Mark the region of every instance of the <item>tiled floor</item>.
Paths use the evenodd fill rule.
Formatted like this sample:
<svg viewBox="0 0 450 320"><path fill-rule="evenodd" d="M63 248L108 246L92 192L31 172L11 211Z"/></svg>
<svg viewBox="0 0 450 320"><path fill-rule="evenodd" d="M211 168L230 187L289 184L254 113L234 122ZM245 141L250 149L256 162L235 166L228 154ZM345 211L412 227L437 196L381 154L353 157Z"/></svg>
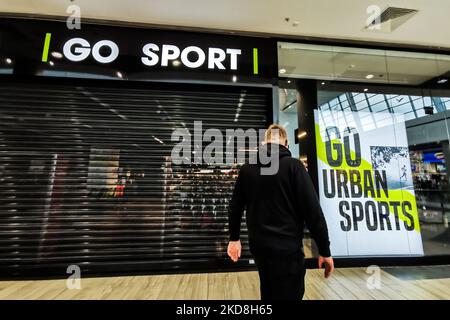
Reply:
<svg viewBox="0 0 450 320"><path fill-rule="evenodd" d="M0 281L0 299L259 299L259 291L258 276L256 272L236 272L234 273L213 273L170 275L140 276L97 278L87 278L81 280L81 289L67 289L67 280L21 281ZM386 268L377 273L367 273L367 269L357 268L338 269L331 279L325 280L321 270L308 270L306 278L306 288L305 299L332 299L336 300L347 299L395 299L399 300L412 299L441 299L450 300L450 266L436 266L432 267L404 267ZM376 284L379 279L379 289Z"/></svg>

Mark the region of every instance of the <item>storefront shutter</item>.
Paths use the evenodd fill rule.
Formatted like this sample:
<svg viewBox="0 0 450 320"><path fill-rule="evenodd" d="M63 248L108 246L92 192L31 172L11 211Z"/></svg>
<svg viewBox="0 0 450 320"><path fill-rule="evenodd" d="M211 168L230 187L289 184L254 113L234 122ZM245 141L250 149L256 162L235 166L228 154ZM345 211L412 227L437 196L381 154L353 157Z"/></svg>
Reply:
<svg viewBox="0 0 450 320"><path fill-rule="evenodd" d="M236 266L226 261L227 230L227 209L238 167L233 165L213 166L191 164L173 165L170 156L175 142L171 142L171 134L176 129L186 128L193 134L194 121L202 121L203 130L217 127L224 135L227 128L258 129L266 127L271 118L271 89L197 85L153 84L132 85L124 82L86 82L82 85L70 83L0 83L0 274L5 275L65 275L69 265L79 266L82 272L90 274L216 270ZM246 250L240 265L248 266L250 257ZM243 242L248 243L243 221Z"/></svg>

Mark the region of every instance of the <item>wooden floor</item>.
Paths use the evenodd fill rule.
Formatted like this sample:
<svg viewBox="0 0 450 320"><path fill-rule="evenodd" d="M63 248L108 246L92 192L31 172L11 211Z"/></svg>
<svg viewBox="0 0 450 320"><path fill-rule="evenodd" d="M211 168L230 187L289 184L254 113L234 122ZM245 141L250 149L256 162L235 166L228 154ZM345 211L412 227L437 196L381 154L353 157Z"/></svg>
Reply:
<svg viewBox="0 0 450 320"><path fill-rule="evenodd" d="M256 272L237 272L235 273L217 273L170 275L118 277L100 278L87 278L81 280L81 289L67 289L65 280L23 281L0 281L0 299L127 299L250 299L259 299L259 289L258 276ZM450 278L426 280L402 280L384 271L381 272L381 289L368 290L367 283L368 275L364 268L337 269L334 275L329 281L324 279L320 270L307 270L305 299L332 299L336 300L345 299L394 299L398 300L411 299L450 299Z"/></svg>

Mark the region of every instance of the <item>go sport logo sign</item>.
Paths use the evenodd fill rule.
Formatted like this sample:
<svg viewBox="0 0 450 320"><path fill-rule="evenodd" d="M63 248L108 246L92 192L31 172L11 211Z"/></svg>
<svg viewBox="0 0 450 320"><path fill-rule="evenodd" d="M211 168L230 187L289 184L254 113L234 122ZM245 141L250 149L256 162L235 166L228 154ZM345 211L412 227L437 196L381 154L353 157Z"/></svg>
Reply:
<svg viewBox="0 0 450 320"><path fill-rule="evenodd" d="M242 53L242 49L230 48L225 49L214 47L209 47L205 50L197 46L189 46L182 48L172 44L165 44L159 45L155 43L148 43L143 46L141 50L141 61L143 65L150 67L157 66L164 67L168 67L171 62L173 65L180 64L190 69L196 69L206 65L209 70L238 70L239 59ZM114 62L119 56L120 52L120 48L114 41L108 40L102 40L92 43L83 38L77 37L66 41L63 46L63 54L66 59L73 62L81 62L91 57L97 62L103 64L108 64ZM42 55L42 61L47 62L50 48L52 33L46 33ZM253 47L253 74L258 74L258 49Z"/></svg>

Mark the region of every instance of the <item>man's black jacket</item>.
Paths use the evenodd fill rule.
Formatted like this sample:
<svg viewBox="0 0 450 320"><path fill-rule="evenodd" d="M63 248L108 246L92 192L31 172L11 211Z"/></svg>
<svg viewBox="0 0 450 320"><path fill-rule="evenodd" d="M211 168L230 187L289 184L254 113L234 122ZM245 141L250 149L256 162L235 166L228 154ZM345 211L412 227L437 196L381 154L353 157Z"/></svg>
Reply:
<svg viewBox="0 0 450 320"><path fill-rule="evenodd" d="M274 149L270 143L266 145L268 155L273 150L278 149L279 165L278 173L271 175L261 175L261 164L246 164L242 166L237 179L229 209L229 223L230 241L240 240L240 227L243 213L246 209L246 215L249 238L250 248L253 253L258 252L281 254L289 254L297 252L302 249L303 232L305 223L318 247L320 256L330 257L328 232L326 222L310 177L302 163L298 160L291 157L290 151L282 145Z"/></svg>

